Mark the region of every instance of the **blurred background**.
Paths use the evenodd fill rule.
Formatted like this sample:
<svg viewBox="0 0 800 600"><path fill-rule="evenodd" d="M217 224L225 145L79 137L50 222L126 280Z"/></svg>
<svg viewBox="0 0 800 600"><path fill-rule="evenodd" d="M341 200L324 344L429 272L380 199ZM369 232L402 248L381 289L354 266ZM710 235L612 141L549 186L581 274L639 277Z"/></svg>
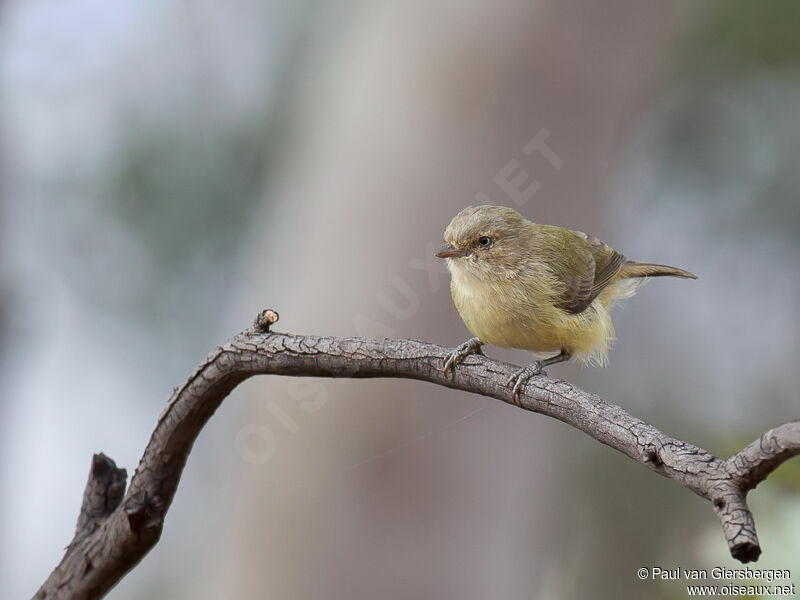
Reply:
<svg viewBox="0 0 800 600"><path fill-rule="evenodd" d="M214 346L248 325L261 307L280 310L279 329L299 333L412 337L455 346L469 336L451 303L446 270L431 257L451 216L468 204L512 205L530 219L591 232L632 258L675 264L700 274L700 281L655 280L615 314L619 340L606 369L558 366L550 372L586 388L673 435L727 457L773 425L798 418L795 370L800 354L797 308L800 255L800 118L800 4L793 2L614 0L524 1L132 2L3 0L0 11L0 598L30 597L57 563L72 535L92 454L101 450L133 472L164 401ZM674 582L641 582L635 575L639 566L735 567L709 504L565 425L488 399L416 382L258 378L234 391L196 443L158 546L109 595L113 598L684 598L686 590ZM759 568L789 568L800 585L800 464L786 463L750 497L764 550ZM526 353L488 349L490 355L524 365Z"/></svg>

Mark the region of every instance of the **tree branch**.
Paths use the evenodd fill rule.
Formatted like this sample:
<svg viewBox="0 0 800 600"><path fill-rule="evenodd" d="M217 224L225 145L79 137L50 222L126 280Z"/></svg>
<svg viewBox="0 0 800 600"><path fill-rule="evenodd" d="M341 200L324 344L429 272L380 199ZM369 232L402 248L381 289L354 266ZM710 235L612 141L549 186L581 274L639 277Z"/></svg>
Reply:
<svg viewBox="0 0 800 600"><path fill-rule="evenodd" d="M124 497L125 472L103 455L95 455L75 535L60 563L39 590L35 598L97 598L108 592L157 542L193 442L225 397L243 380L258 374L351 378L389 377L415 379L491 397L530 411L550 416L574 427L710 501L721 522L731 555L744 563L756 560L761 552L751 512L746 503L746 494L782 463L800 452L800 422L790 422L773 429L726 461L701 448L669 436L620 408L565 382L545 377L531 378L516 401L505 383L517 367L479 355L470 356L447 377L441 362L451 349L432 344L409 340L303 336L269 332L269 326L278 320L275 311L262 311L253 326L217 348L172 395L160 417Z"/></svg>

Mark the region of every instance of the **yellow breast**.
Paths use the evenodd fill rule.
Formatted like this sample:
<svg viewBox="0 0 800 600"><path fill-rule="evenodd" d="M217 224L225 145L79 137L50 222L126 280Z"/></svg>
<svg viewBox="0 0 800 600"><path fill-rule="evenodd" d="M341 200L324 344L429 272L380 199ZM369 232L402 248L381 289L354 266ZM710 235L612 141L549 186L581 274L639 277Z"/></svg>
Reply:
<svg viewBox="0 0 800 600"><path fill-rule="evenodd" d="M451 291L455 306L469 331L485 343L498 346L525 349L538 354L550 354L564 349L576 356L592 363L603 363L608 346L613 339L613 326L605 303L595 302L588 309L576 315L568 313L556 307L546 290L555 288L545 272L540 277L526 277L486 278L478 277L470 267L459 260L450 260L448 266L451 273Z"/></svg>
<svg viewBox="0 0 800 600"><path fill-rule="evenodd" d="M557 342L549 336L550 329L547 324L548 314L554 310L552 306L537 306L519 287L519 282L510 278L506 280L488 280L477 277L468 269L453 261L451 268L451 291L454 303L463 321L471 333L486 343L502 347L522 348L536 352L549 352L561 349Z"/></svg>

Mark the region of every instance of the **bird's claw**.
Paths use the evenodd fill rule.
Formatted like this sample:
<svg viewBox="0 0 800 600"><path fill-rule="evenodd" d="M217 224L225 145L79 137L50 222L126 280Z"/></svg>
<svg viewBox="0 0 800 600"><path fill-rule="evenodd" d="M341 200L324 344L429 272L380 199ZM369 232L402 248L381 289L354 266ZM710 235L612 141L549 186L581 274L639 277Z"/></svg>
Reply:
<svg viewBox="0 0 800 600"><path fill-rule="evenodd" d="M472 354L482 354L482 344L478 337L474 337L469 340L461 344L448 354L443 360L444 372L446 377L463 359Z"/></svg>
<svg viewBox="0 0 800 600"><path fill-rule="evenodd" d="M545 374L544 370L544 366L542 362L537 360L529 365L516 371L508 380L506 383L506 387L512 387L512 397L515 401L518 400L519 394L528 380L533 377Z"/></svg>

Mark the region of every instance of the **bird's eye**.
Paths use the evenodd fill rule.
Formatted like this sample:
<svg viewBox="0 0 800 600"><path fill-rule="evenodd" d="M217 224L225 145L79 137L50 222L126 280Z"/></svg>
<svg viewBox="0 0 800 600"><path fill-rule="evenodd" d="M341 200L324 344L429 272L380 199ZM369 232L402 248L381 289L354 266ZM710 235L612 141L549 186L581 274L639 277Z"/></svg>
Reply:
<svg viewBox="0 0 800 600"><path fill-rule="evenodd" d="M485 236L481 236L478 240L478 242L479 246L483 247L487 247L491 245L492 241L491 237Z"/></svg>

